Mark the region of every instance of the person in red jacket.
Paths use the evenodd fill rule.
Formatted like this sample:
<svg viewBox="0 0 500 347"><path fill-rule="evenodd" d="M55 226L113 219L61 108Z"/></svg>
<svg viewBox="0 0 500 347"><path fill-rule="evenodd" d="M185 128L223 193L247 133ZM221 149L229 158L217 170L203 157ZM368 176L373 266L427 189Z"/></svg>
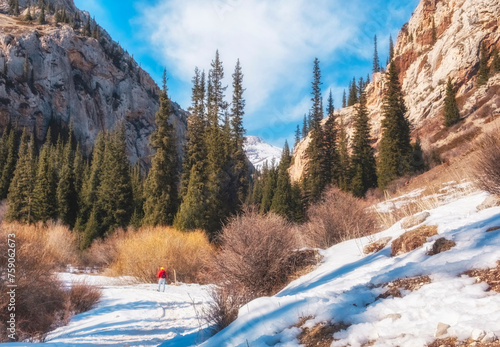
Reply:
<svg viewBox="0 0 500 347"><path fill-rule="evenodd" d="M163 292L165 292L165 286L166 280L168 277L168 272L163 268L165 267L161 267L157 275L158 281L158 290L156 291L160 291L161 285L163 285Z"/></svg>

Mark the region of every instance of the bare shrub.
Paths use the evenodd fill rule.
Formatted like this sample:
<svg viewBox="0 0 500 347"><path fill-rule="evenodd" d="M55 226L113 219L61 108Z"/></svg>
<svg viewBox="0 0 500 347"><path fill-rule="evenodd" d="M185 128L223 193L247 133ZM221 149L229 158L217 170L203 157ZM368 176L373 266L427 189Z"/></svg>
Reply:
<svg viewBox="0 0 500 347"><path fill-rule="evenodd" d="M297 246L295 234L291 225L284 218L271 213L264 216L258 214L254 211L249 211L234 218L224 227L221 239L221 248L214 260L214 269L221 283L229 283L233 286L243 288L255 297L272 294L276 289L280 289L286 284L289 273L288 261L292 252Z"/></svg>
<svg viewBox="0 0 500 347"><path fill-rule="evenodd" d="M447 251L456 246L456 244L453 240L449 240L443 237L442 237L438 239L434 242L434 243L431 250L428 253L428 255L434 255Z"/></svg>
<svg viewBox="0 0 500 347"><path fill-rule="evenodd" d="M92 266L109 268L118 257L118 247L119 241L125 239L125 231L120 228L115 231L105 239L97 239L92 243L91 247L84 252L81 256L80 261L86 266Z"/></svg>
<svg viewBox="0 0 500 347"><path fill-rule="evenodd" d="M73 283L68 293L70 304L70 309L73 313L77 314L88 311L94 308L102 297L102 291L100 288L82 281L82 282Z"/></svg>
<svg viewBox="0 0 500 347"><path fill-rule="evenodd" d="M8 234L15 234L16 252L15 272L16 278L16 338L21 341L25 339L30 338L42 340L45 333L69 319L67 295L61 283L53 273L58 267L58 263L62 261L61 254L54 251L54 245L46 242L48 229L38 226L31 226L16 224L1 224L0 231L0 278L7 278L7 243L2 240L7 240ZM9 318L9 313L7 309L9 301L9 295L0 295L0 330L6 331L5 323ZM0 293L7 293L10 289L5 281L0 281ZM5 339L1 334L0 340Z"/></svg>
<svg viewBox="0 0 500 347"><path fill-rule="evenodd" d="M309 221L305 226L306 236L310 245L314 247L326 248L343 241L371 234L375 232L375 217L367 208L367 204L362 200L354 197L350 194L342 191L337 188L331 188L325 193L321 202L311 206L307 212L307 216Z"/></svg>
<svg viewBox="0 0 500 347"><path fill-rule="evenodd" d="M378 252L384 248L391 240L393 238L389 237L385 237L371 243L367 245L363 248L363 253L366 254L374 253Z"/></svg>
<svg viewBox="0 0 500 347"><path fill-rule="evenodd" d="M213 250L205 233L201 231L183 232L167 227L146 227L134 232L127 232L114 239L113 243L109 244L104 243L104 249L108 249L115 253L114 258L111 263L111 269L117 275L125 275L132 276L141 281L148 282L156 282L156 274L160 266L164 266L169 272L170 278L173 279L173 270L177 271L177 279L183 282L197 282L204 270L208 260L212 254Z"/></svg>
<svg viewBox="0 0 500 347"><path fill-rule="evenodd" d="M422 246L426 242L428 238L432 236L437 235L437 226L433 225L425 225L416 229L406 232L392 242L391 249L391 256L395 256L409 252L418 248Z"/></svg>
<svg viewBox="0 0 500 347"><path fill-rule="evenodd" d="M202 312L204 319L212 328L212 332L215 333L227 327L237 318L239 310L245 304L250 301L247 293L238 289L233 286L230 285L222 287L217 287L210 290L209 294L213 300Z"/></svg>
<svg viewBox="0 0 500 347"><path fill-rule="evenodd" d="M500 195L500 136L497 131L494 135L486 135L482 141L480 141L476 159L473 165L473 175L475 176L477 187L494 195Z"/></svg>

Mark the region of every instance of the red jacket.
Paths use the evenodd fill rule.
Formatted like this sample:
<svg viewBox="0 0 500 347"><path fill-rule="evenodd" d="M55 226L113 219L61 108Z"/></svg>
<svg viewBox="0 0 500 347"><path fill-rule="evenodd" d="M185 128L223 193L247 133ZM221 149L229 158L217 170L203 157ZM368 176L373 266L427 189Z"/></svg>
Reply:
<svg viewBox="0 0 500 347"><path fill-rule="evenodd" d="M158 272L157 277L159 279L164 277L161 275L165 274L165 278L168 278L168 272L166 270L162 269Z"/></svg>

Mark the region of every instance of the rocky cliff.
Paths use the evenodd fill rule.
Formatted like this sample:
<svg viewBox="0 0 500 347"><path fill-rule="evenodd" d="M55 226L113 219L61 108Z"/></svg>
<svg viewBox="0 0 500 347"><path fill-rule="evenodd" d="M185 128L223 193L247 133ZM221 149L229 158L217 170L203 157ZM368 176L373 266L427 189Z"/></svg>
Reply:
<svg viewBox="0 0 500 347"><path fill-rule="evenodd" d="M154 116L159 106L158 97L159 88L149 75L101 28L98 35L90 37L84 35L84 27L89 20L93 31L97 27L87 12L79 11L70 0L51 0L52 13L46 12L47 24L39 25L36 19L40 12L38 6L32 6L30 11L35 19L30 23L22 19L27 11L27 1L20 0L20 16L8 15L8 0L0 0L0 129L10 121L20 127L35 129L38 140L43 140L50 124L58 124L61 128L72 124L77 138L86 153L90 152L98 132L102 130L110 130L123 124L127 134L127 150L132 162L142 159L146 161L149 154L148 138L154 129ZM179 138L183 139L186 127L186 114L175 102L173 122L177 130ZM56 24L53 9L64 10L68 23Z"/></svg>
<svg viewBox="0 0 500 347"><path fill-rule="evenodd" d="M477 87L476 78L479 67L480 47L484 41L490 55L494 48L500 49L500 2L489 0L421 0L408 23L403 26L396 41L394 60L400 71L400 79L408 111L408 117L413 126L412 137L421 139L424 150L434 150L444 160L453 160L471 149L470 142L481 133L500 126L500 74L492 75L486 85ZM385 85L385 77L383 73L376 73L366 90L375 147L380 139L381 108ZM461 113L462 121L448 130L442 126L442 120L446 82L449 76L457 89L457 99ZM293 180L300 180L307 164L306 151L308 140L304 139L295 151L293 164L290 173ZM336 111L336 117L343 116L348 127L348 131L352 133L352 117L355 112L354 106Z"/></svg>

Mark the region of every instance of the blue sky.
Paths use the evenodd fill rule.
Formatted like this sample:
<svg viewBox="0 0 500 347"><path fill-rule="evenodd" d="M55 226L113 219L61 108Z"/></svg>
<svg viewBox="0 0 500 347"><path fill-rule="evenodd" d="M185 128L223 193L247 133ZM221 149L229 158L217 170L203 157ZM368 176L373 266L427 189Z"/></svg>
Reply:
<svg viewBox="0 0 500 347"><path fill-rule="evenodd" d="M365 78L371 70L373 53L373 36L377 34L380 59L385 63L388 49L389 35L395 40L402 25L408 21L419 0L349 0L169 0L139 1L135 0L74 0L79 9L87 10L108 33L126 49L156 81L160 81L165 66L169 77L168 84L171 98L185 109L189 108L191 95L191 80L195 66L207 70L218 48L224 65L228 88L228 99L231 93L231 77L237 58L241 60L244 76L245 96L247 103L245 125L248 135L262 136L269 143L281 147L286 139L293 144L293 135L297 124L301 124L303 116L310 109L310 88L312 77L312 64L315 57L319 57L322 76L324 98L332 90L336 107L341 106L342 92L353 76Z"/></svg>

